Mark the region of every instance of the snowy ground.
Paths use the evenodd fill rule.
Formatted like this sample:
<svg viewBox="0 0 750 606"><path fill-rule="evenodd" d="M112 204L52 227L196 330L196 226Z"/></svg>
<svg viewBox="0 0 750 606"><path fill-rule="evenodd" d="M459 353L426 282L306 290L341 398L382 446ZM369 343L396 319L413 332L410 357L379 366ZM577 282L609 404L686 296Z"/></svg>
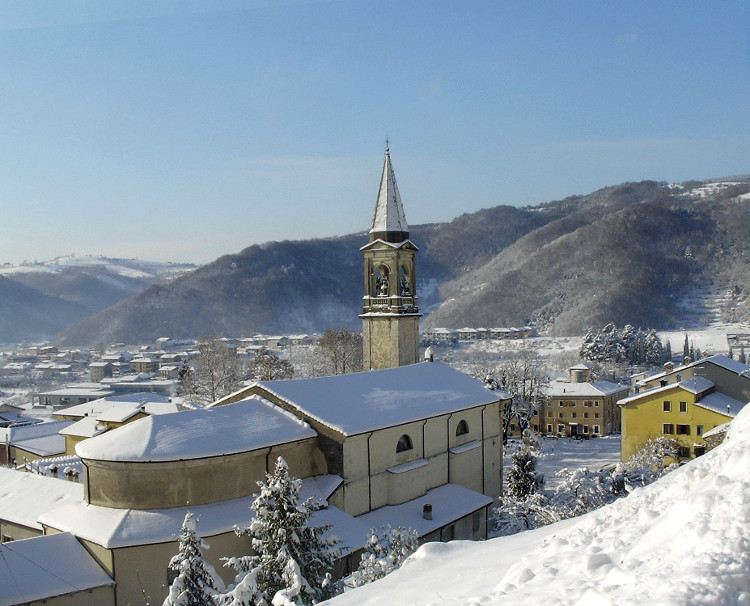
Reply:
<svg viewBox="0 0 750 606"><path fill-rule="evenodd" d="M542 473L545 479L545 488L554 489L559 481L555 476L557 472L564 468L572 468L587 467L592 470L598 470L607 465L615 464L620 461L620 434L598 438L578 441L567 438L544 438L540 439L541 454L537 457L537 472ZM518 441L510 442L504 452L504 477L511 465L510 454L515 451L518 445Z"/></svg>
<svg viewBox="0 0 750 606"><path fill-rule="evenodd" d="M478 543L460 542L425 544L397 571L386 578L333 599L335 606L389 604L435 606L486 606L511 604L608 605L679 604L683 605L750 604L750 407L746 407L735 419L724 444L672 472L650 486L635 490L631 495L597 511L533 531Z"/></svg>

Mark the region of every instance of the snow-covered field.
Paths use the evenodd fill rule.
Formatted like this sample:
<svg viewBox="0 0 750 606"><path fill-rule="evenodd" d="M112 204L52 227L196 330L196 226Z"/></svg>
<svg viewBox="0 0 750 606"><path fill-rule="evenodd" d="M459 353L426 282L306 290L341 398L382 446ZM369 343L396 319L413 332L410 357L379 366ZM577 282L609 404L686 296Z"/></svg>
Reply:
<svg viewBox="0 0 750 606"><path fill-rule="evenodd" d="M479 543L465 542L424 544L398 571L381 580L335 598L331 604L364 606L377 604L467 606L560 604L607 605L678 604L685 605L750 604L750 407L746 407L735 419L725 443L646 487L635 490L631 495L595 512L532 531Z"/></svg>
<svg viewBox="0 0 750 606"><path fill-rule="evenodd" d="M560 480L555 477L557 472L565 468L574 468L587 467L592 470L598 470L605 466L615 464L620 461L620 434L580 441L567 438L540 438L540 453L537 459L536 471L544 475L546 488L554 489ZM505 450L504 465L505 475L511 464L509 456L515 449L516 443L510 443Z"/></svg>

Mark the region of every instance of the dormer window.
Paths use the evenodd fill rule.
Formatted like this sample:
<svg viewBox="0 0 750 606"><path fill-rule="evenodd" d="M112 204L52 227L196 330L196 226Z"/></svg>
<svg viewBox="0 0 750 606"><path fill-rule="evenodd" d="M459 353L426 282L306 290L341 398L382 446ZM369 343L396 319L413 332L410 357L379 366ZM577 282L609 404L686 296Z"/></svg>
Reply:
<svg viewBox="0 0 750 606"><path fill-rule="evenodd" d="M456 430L456 436L464 435L469 433L469 428L467 423L465 420L461 420L458 424Z"/></svg>
<svg viewBox="0 0 750 606"><path fill-rule="evenodd" d="M413 444L411 438L406 434L402 435L397 444L396 453L403 452L413 449Z"/></svg>

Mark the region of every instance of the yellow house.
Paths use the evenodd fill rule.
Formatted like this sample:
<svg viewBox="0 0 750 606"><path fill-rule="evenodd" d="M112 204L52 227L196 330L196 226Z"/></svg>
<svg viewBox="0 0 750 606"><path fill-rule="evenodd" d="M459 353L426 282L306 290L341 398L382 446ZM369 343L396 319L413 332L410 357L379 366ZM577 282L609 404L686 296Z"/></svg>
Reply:
<svg viewBox="0 0 750 606"><path fill-rule="evenodd" d="M685 460L699 456L705 452L707 444L703 437L704 433L731 420L745 404L720 392L713 381L697 375L676 383L671 383L639 393L619 401L622 412L622 434L621 457L625 462L650 439L662 436L676 440L678 447L678 460Z"/></svg>

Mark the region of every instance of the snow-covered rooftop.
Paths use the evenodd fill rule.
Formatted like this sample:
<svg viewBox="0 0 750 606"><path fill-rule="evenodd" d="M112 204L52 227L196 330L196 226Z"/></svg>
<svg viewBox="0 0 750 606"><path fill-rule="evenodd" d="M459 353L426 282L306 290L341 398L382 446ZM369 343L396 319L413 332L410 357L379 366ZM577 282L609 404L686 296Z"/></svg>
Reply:
<svg viewBox="0 0 750 606"><path fill-rule="evenodd" d="M83 484L68 481L15 470L0 466L0 519L8 521L21 526L42 530L41 526L37 520L42 513L68 503L79 502L83 500Z"/></svg>
<svg viewBox="0 0 750 606"><path fill-rule="evenodd" d="M619 400L618 404L623 405L641 399L646 395L650 397L660 393L672 391L680 388L695 395L701 394L715 387L714 383L708 379L698 376L693 376L678 383L674 383L642 391L639 393ZM736 401L729 398L729 400Z"/></svg>
<svg viewBox="0 0 750 606"><path fill-rule="evenodd" d="M85 459L144 462L202 458L244 452L278 444L313 437L317 435L308 425L258 396L253 396L237 403L206 409L201 409L142 418L80 443L76 447L77 454Z"/></svg>
<svg viewBox="0 0 750 606"><path fill-rule="evenodd" d="M429 491L423 496L399 505L386 506L357 517L359 521L369 528L377 530L384 526L401 527L416 529L420 537L424 536L435 530L448 525L465 516L477 511L493 502L492 498L459 485L453 484L445 484ZM423 517L423 509L426 504L432 505L432 519L428 520Z"/></svg>
<svg viewBox="0 0 750 606"><path fill-rule="evenodd" d="M574 383L562 381L552 381L547 389L548 395L556 397L602 397L618 393L629 389L628 385L614 383L607 381L583 382Z"/></svg>
<svg viewBox="0 0 750 606"><path fill-rule="evenodd" d="M16 448L21 449L39 456L45 457L51 455L60 454L65 451L65 438L59 434L40 436L22 440L14 440L13 444ZM21 463L20 459L17 463Z"/></svg>
<svg viewBox="0 0 750 606"><path fill-rule="evenodd" d="M741 402L723 394L717 392L713 392L706 395L699 400L695 405L732 417L736 416L739 412L747 403Z"/></svg>
<svg viewBox="0 0 750 606"><path fill-rule="evenodd" d="M503 392L487 390L483 383L440 362L423 362L418 364L382 370L308 379L260 382L261 387L285 400L314 418L344 434L349 436L488 404L510 396Z"/></svg>
<svg viewBox="0 0 750 606"><path fill-rule="evenodd" d="M140 392L131 394L115 396L108 396L59 410L55 414L74 417L94 416L103 420L118 421L122 422L134 414L142 407L150 414L163 414L176 411L176 406L171 404L166 396L145 392Z"/></svg>
<svg viewBox="0 0 750 606"><path fill-rule="evenodd" d="M68 533L55 534L0 544L0 606L8 606L40 601L57 596L115 584L112 580L87 552L74 536Z"/></svg>
<svg viewBox="0 0 750 606"><path fill-rule="evenodd" d="M197 530L200 536L208 537L233 531L235 526L245 527L253 520L252 497L244 497L211 504L167 509L140 510L107 508L82 502L68 504L48 512L39 518L42 523L55 529L70 532L83 539L91 541L109 549L174 541L187 511L191 511L199 521ZM368 538L370 528L357 519L335 508L327 507L313 514L311 524L318 525L334 524L330 533L340 538L350 552L363 546ZM310 496L322 497L330 486L342 480L335 476L304 478L300 494L301 500Z"/></svg>
<svg viewBox="0 0 750 606"><path fill-rule="evenodd" d="M674 368L671 372L666 371L649 376L646 380L651 381L670 375L682 372L687 368L691 368L701 366L710 363L734 373L739 374L750 372L750 366L742 363L727 356L718 354L705 358L700 359L687 365Z"/></svg>
<svg viewBox="0 0 750 606"><path fill-rule="evenodd" d="M85 417L60 431L60 435L88 438L93 437L105 432L107 428L106 426L100 424L98 420L94 417Z"/></svg>

